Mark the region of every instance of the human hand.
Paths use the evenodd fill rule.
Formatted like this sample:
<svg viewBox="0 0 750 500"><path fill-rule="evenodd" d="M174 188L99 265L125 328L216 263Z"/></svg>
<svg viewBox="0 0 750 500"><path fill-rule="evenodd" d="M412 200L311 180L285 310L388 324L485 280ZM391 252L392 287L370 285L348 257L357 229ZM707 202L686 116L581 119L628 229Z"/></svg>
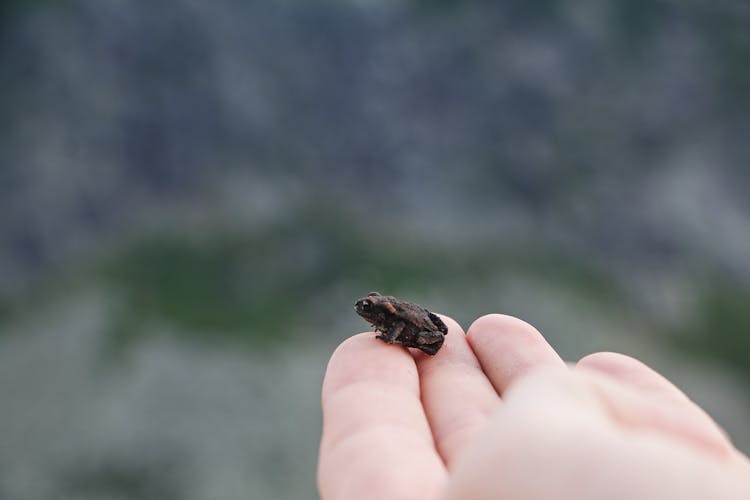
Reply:
<svg viewBox="0 0 750 500"><path fill-rule="evenodd" d="M733 446L721 429L697 406L665 378L633 358L613 353L595 353L568 367L532 326L509 316L489 315L476 320L465 336L457 323L443 316L450 332L442 350L433 357L374 341L372 332L357 335L340 344L329 363L322 391L324 421L318 468L319 488L322 500L390 499L559 499L750 499L750 460Z"/></svg>

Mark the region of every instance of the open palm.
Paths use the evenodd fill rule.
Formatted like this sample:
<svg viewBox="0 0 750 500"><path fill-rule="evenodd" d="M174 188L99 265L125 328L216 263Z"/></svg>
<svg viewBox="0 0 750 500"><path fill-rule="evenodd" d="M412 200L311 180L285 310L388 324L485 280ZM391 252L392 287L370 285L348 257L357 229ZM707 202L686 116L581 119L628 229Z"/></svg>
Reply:
<svg viewBox="0 0 750 500"><path fill-rule="evenodd" d="M568 366L532 326L509 316L487 315L474 322L466 335L452 319L443 317L450 331L443 349L434 357L377 342L371 333L356 335L343 342L332 356L323 385L322 398L324 421L318 469L319 490L323 500L375 499L655 499L750 499L750 463L706 414L665 378L631 357L610 353L596 353Z"/></svg>

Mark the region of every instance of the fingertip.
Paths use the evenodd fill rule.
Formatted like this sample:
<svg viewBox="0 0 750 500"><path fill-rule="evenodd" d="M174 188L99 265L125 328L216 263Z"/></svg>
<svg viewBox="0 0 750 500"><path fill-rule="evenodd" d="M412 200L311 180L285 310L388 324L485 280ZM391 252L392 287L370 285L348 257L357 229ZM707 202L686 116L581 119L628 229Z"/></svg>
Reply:
<svg viewBox="0 0 750 500"><path fill-rule="evenodd" d="M687 400L687 396L668 379L638 359L621 353L604 351L590 354L580 359L576 364L576 368L595 371L616 379L638 389L665 394Z"/></svg>
<svg viewBox="0 0 750 500"><path fill-rule="evenodd" d="M496 313L492 313L480 317L471 324L468 331L469 335L474 334L475 336L485 332L512 331L537 334L539 333L533 326L517 317L509 315Z"/></svg>
<svg viewBox="0 0 750 500"><path fill-rule="evenodd" d="M375 338L376 332L364 332L352 336L346 339L334 350L328 363L322 389L323 400L331 393L346 385L360 381L378 381L402 385L415 392L419 392L416 366L408 351L400 346L386 344Z"/></svg>
<svg viewBox="0 0 750 500"><path fill-rule="evenodd" d="M346 356L351 349L360 349L363 342L366 342L376 334L373 332L361 332L345 339L339 344L333 352L329 361L329 364L335 360L342 356ZM366 344L364 348L368 348Z"/></svg>
<svg viewBox="0 0 750 500"><path fill-rule="evenodd" d="M345 339L339 344L333 352L329 361L329 365L338 363L340 359L347 359L352 357L361 355L368 351L372 352L383 346L383 342L374 342L377 332L361 332Z"/></svg>
<svg viewBox="0 0 750 500"><path fill-rule="evenodd" d="M519 318L502 314L490 314L478 318L469 328L467 335L468 342L479 360L482 367L500 395L513 380L533 369L544 365L564 366L562 359L536 328Z"/></svg>
<svg viewBox="0 0 750 500"><path fill-rule="evenodd" d="M644 363L630 356L624 354L611 351L600 351L583 356L576 364L578 366L583 366L597 369L617 365L629 364L630 365L638 365L642 367L647 367Z"/></svg>
<svg viewBox="0 0 750 500"><path fill-rule="evenodd" d="M669 427L672 432L688 436L691 440L724 454L731 449L731 441L725 430L671 381L641 361L628 355L612 352L597 352L581 358L575 368L580 372L588 371L626 386L645 402L638 406L643 409L638 418L645 420L652 419L658 425ZM663 424L664 416L671 412L677 415L673 422L667 421L668 425Z"/></svg>

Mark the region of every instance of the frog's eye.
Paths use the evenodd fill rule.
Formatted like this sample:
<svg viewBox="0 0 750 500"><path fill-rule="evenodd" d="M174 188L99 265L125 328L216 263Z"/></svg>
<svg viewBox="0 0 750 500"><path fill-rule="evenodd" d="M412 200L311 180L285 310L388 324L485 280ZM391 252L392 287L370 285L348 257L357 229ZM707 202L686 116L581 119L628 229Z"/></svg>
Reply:
<svg viewBox="0 0 750 500"><path fill-rule="evenodd" d="M361 304L363 309L365 309L369 308L372 304L369 300L363 300Z"/></svg>

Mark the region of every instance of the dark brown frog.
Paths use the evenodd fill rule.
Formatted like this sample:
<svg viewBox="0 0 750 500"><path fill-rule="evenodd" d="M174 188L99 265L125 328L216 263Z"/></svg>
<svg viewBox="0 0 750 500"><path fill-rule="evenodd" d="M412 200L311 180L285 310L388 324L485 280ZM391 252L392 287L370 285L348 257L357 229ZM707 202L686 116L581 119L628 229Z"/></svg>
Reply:
<svg viewBox="0 0 750 500"><path fill-rule="evenodd" d="M358 314L370 323L380 334L375 337L387 343L396 344L417 348L430 355L436 354L444 342L444 335L448 334L448 329L439 316L416 304L399 300L391 296L384 296L376 292L372 292L355 303L355 309Z"/></svg>

